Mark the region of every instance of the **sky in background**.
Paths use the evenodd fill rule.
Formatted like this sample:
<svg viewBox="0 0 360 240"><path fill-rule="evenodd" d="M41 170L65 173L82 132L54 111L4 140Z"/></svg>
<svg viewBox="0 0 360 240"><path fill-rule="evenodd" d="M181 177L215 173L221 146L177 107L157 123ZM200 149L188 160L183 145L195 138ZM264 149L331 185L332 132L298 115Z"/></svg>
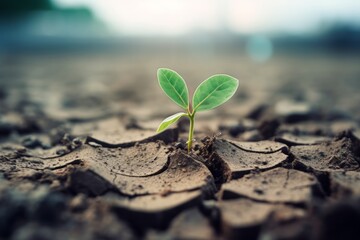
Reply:
<svg viewBox="0 0 360 240"><path fill-rule="evenodd" d="M130 0L54 0L56 4L63 7L78 6L85 6L90 8L96 16L107 24L109 28L123 35L179 35L197 31L208 32L231 31L237 33L251 34L256 33L310 33L317 30L323 24L329 24L337 22L353 23L360 26L360 0L290 0Z"/></svg>

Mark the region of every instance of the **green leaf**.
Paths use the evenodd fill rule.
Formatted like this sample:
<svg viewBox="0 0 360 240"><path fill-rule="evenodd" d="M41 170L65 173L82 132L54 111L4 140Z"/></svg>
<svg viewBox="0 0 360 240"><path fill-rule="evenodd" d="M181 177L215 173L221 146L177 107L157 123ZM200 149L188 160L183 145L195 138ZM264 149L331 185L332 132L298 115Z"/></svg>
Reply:
<svg viewBox="0 0 360 240"><path fill-rule="evenodd" d="M200 84L197 88L195 92L193 97L193 101L194 111L198 111L209 110L214 108L222 104L228 100L233 96L237 89L239 83L237 79L230 76L222 74L218 74L210 77Z"/></svg>
<svg viewBox="0 0 360 240"><path fill-rule="evenodd" d="M188 89L184 80L178 73L170 69L163 68L159 68L157 72L158 79L160 86L167 96L171 99L181 107L186 110L188 108L189 102L189 97Z"/></svg>
<svg viewBox="0 0 360 240"><path fill-rule="evenodd" d="M171 125L176 122L183 116L189 116L185 113L182 112L178 113L177 113L170 116L163 120L159 126L157 130L157 132L161 132L168 128Z"/></svg>

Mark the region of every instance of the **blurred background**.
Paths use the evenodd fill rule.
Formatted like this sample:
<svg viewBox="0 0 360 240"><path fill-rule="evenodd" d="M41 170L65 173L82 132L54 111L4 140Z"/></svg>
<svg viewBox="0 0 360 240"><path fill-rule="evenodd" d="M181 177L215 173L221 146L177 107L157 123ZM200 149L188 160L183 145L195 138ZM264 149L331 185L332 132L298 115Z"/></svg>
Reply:
<svg viewBox="0 0 360 240"><path fill-rule="evenodd" d="M40 51L92 51L102 49L136 51L163 49L167 47L174 49L180 47L184 50L198 54L205 53L210 54L228 49L239 51L243 51L255 61L266 61L280 51L286 50L301 51L311 51L350 52L359 51L360 29L360 2L355 0L335 0L330 2L325 0L313 1L308 0L298 1L274 0L270 1L250 0L198 0L194 1L186 0L155 0L151 1L137 0L132 1L116 0L101 1L87 0L0 0L0 11L1 53Z"/></svg>
<svg viewBox="0 0 360 240"><path fill-rule="evenodd" d="M176 69L188 82L191 89L210 75L217 73L227 73L239 78L241 83L235 104L230 110L220 110L240 117L256 106L267 103L274 104L285 99L295 102L304 102L312 106L344 112L359 118L360 62L360 1L356 0L304 0L298 1L274 0L270 1L250 0L135 0L131 1L119 0L96 1L89 0L0 0L0 97L3 116L10 112L19 112L23 115L40 115L55 119L89 118L124 112L139 118L162 117L177 109L161 92L156 83L156 71L160 66Z"/></svg>

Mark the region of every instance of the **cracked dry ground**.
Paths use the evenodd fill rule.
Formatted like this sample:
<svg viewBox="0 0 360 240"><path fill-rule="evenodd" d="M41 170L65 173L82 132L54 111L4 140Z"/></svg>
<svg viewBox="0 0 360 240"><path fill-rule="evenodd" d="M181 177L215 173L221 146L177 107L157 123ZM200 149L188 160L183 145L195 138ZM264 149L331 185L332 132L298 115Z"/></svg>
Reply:
<svg viewBox="0 0 360 240"><path fill-rule="evenodd" d="M162 60L152 60L149 67L148 59L136 59L150 70L140 74L122 59L111 59L98 57L85 63L60 57L51 61L43 57L6 61L1 72L3 79L13 79L1 82L0 151L0 239L248 239L274 240L293 239L357 239L360 235L360 139L358 97L360 71L352 58L329 61L326 57L303 63L306 73L295 67L298 63L281 58L256 72L257 81L245 81L246 72L259 67L248 63L241 72L230 58L228 62L213 62L213 68L226 69L241 79L240 90L232 101L211 113L199 114L195 133L197 140L191 155L186 152L187 121L181 121L173 128L155 135L156 126L166 114L174 112L170 101L160 93L153 73ZM191 75L196 79L208 74L209 69L198 69L199 73ZM317 65L328 64L329 73L318 71ZM294 81L292 76L301 76L305 81ZM326 89L331 82L338 89ZM348 79L339 85L336 79ZM337 92L329 99L329 90ZM342 111L331 106L338 105ZM79 69L88 69L80 73Z"/></svg>

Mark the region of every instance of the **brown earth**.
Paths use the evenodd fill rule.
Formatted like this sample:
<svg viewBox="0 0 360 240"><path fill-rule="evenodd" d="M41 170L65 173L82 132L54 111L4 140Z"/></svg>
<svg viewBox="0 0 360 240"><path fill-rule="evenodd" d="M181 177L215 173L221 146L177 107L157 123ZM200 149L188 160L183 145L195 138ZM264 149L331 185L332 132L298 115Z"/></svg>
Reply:
<svg viewBox="0 0 360 240"><path fill-rule="evenodd" d="M0 59L0 239L259 239L263 240L306 239L357 239L360 235L360 96L360 58L352 56L334 56L308 55L296 56L280 55L263 64L257 64L244 57L228 54L204 59L184 55L166 56L111 55L69 56L64 54L51 56L10 56ZM196 142L193 151L188 155L186 148L188 121L184 119L171 129L159 134L154 132L163 118L180 110L161 92L156 79L157 67L175 68L187 80L191 89L213 73L227 73L240 79L240 90L229 102L215 110L198 114L195 129Z"/></svg>

